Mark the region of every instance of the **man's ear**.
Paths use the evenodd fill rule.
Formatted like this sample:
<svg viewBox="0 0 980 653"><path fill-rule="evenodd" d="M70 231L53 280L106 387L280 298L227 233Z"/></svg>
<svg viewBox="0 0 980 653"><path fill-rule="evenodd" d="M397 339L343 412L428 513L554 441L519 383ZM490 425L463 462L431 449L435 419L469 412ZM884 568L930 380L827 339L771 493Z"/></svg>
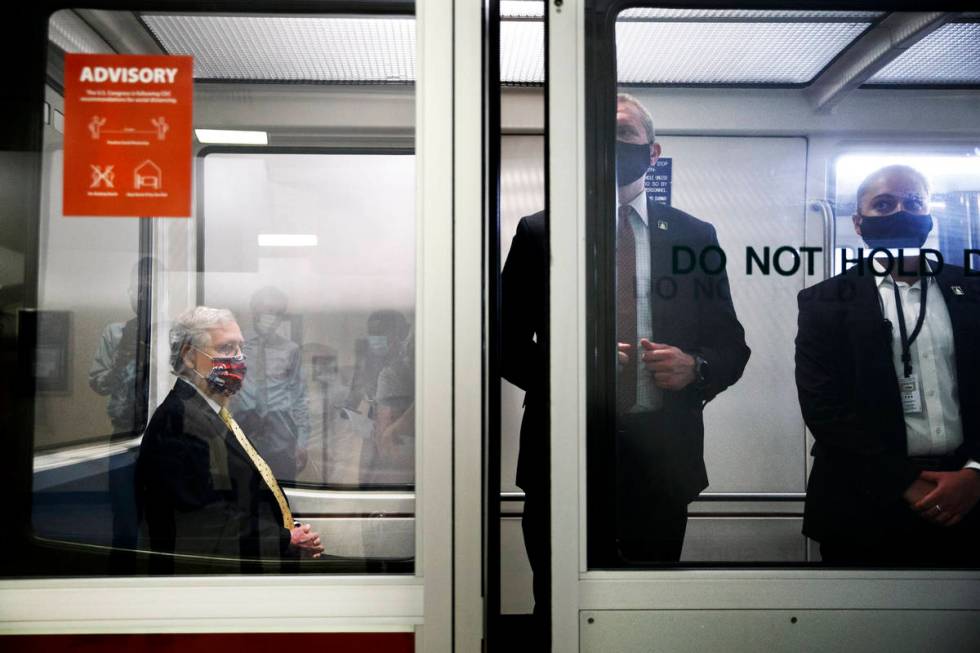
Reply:
<svg viewBox="0 0 980 653"><path fill-rule="evenodd" d="M854 225L855 231L857 235L862 236L861 229L860 225L863 219L859 214L856 213L852 215L852 221Z"/></svg>
<svg viewBox="0 0 980 653"><path fill-rule="evenodd" d="M660 144L656 142L652 143L650 148L651 156L650 163L651 167L655 164L657 160L661 155L662 149Z"/></svg>
<svg viewBox="0 0 980 653"><path fill-rule="evenodd" d="M182 346L180 357L183 363L183 366L188 369L195 369L196 367L194 363L194 351L190 344L186 344Z"/></svg>

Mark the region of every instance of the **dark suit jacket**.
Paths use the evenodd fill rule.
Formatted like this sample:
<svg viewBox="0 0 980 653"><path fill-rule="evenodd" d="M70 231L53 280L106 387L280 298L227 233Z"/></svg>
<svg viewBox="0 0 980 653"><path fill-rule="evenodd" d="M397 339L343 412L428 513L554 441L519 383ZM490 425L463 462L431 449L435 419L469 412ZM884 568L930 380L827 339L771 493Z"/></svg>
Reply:
<svg viewBox="0 0 980 653"><path fill-rule="evenodd" d="M691 385L679 392L664 392L664 407L649 424L661 424L670 432L659 433L667 458L637 460L637 465L658 470L687 503L708 485L703 458L702 405L739 379L750 355L730 297L726 273L707 275L699 269L688 274L672 273L672 255L674 246L689 246L697 255L706 247L719 245L713 226L676 209L648 200L648 216L651 258L653 339L702 356L709 364L711 382L700 392ZM528 493L548 491L548 449L546 379L548 371L545 366L548 342L548 255L543 212L521 219L502 276L503 377L526 391L516 483ZM709 264L717 259L708 255Z"/></svg>
<svg viewBox="0 0 980 653"><path fill-rule="evenodd" d="M283 525L278 503L234 435L192 385L179 379L173 389L154 413L144 434L137 462L137 489L149 533L152 551L252 559L276 559L289 555L290 532Z"/></svg>
<svg viewBox="0 0 980 653"><path fill-rule="evenodd" d="M892 354L892 336L883 318L875 279L867 266L859 266L800 292L796 361L796 379L803 416L816 441L812 450L814 461L809 480L803 533L817 540L844 538L881 537L897 527L895 517L908 512L902 494L918 475L918 469L907 459L906 430ZM946 265L936 277L950 316L956 355L956 369L964 443L957 454L980 460L980 388L977 372L980 367L980 348L977 344L977 327L980 323L980 278L965 277L962 268ZM954 294L951 287L958 286L964 294Z"/></svg>

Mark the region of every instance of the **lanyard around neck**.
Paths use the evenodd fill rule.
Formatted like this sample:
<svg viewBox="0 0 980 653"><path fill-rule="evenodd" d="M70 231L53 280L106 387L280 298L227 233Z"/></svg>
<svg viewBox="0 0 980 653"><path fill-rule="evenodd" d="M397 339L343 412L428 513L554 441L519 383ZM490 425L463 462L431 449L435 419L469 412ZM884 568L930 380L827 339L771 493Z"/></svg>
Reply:
<svg viewBox="0 0 980 653"><path fill-rule="evenodd" d="M921 289L920 308L916 325L910 337L908 334L897 281L893 279L893 286L902 347L902 360L904 368L904 376L907 378L911 376L913 369L911 362L910 347L921 331L926 313L927 301L928 279L920 276Z"/></svg>

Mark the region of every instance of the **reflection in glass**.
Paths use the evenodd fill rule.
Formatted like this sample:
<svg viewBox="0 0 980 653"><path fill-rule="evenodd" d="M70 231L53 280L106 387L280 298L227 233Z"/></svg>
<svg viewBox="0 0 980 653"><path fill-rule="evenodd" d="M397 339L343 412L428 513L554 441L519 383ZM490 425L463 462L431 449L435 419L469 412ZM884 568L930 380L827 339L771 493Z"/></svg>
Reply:
<svg viewBox="0 0 980 653"><path fill-rule="evenodd" d="M334 488L411 486L414 482L414 394L414 363L410 334L415 296L414 218L403 210L414 202L414 158L409 154L335 154L326 149L323 153L213 152L204 157L204 292L208 303L223 305L250 317L245 335L250 371L235 410L263 424L270 460L280 480L311 486L327 485ZM289 246L268 244L269 234L309 234L308 242ZM385 178L385 193L375 192L378 178ZM265 370L258 353L265 347ZM351 531L362 528L352 521Z"/></svg>
<svg viewBox="0 0 980 653"><path fill-rule="evenodd" d="M61 52L108 52L107 42L134 43L151 36L149 22L119 22L113 12L95 11L96 21L83 21L67 10L53 16L45 110L41 215L37 257L37 311L21 311L16 325L4 314L0 326L37 335L24 365L34 377L32 534L57 545L80 545L102 562L105 552L136 549L116 571L144 572L144 561L165 559L146 550L232 558L232 571L240 559L289 560L310 534L295 535L271 487L285 488L288 511L326 535L330 565L311 561L303 569L325 571L377 569L411 568L414 551L414 360L406 349L415 309L415 173L412 124L414 91L399 79L381 97L356 86L379 57L366 54L348 87L317 86L307 98L317 118L277 114L291 90L265 95L250 107L250 121L302 143L302 151L208 147L194 160L200 174L194 216L189 220L79 218L62 216ZM200 386L210 374L195 367L172 371L167 332L189 308L205 303L241 316L241 346L249 370L229 406L228 422L200 411ZM326 22L358 25L345 48L392 24L411 37L415 24L410 15L290 19L292 28L307 31ZM280 16L260 18L236 43L265 62L252 72L264 77L283 42ZM207 58L185 29L210 16L167 17L167 43L183 42L189 47L163 50ZM218 89L194 100L204 114L224 116L234 91ZM194 351L213 368L230 357L202 340ZM263 464L253 461L234 431L240 430ZM378 100L386 111L346 111ZM412 68L401 47L389 64ZM352 148L351 128L371 147ZM137 453L144 444L139 484L134 479ZM344 149L308 147L340 139ZM395 491L375 492L376 485L399 486ZM158 416L144 436L148 414ZM4 289L21 281L5 277ZM255 472L268 465L269 479Z"/></svg>
<svg viewBox="0 0 980 653"><path fill-rule="evenodd" d="M292 481L305 466L308 459L307 447L310 435L310 414L305 379L303 375L301 345L281 335L279 331L287 316L288 300L284 292L274 287L265 287L255 292L250 301L252 328L246 331L243 350L248 361L249 371L245 378L240 392L235 395L231 407L243 429L250 434L256 447L279 480Z"/></svg>
<svg viewBox="0 0 980 653"><path fill-rule="evenodd" d="M107 397L106 411L112 426L111 440L124 440L139 436L146 424L147 410L148 343L141 330L139 310L148 311L149 279L154 267L153 259L146 257L133 267L127 292L133 316L124 322L112 322L104 328L88 374L89 387L98 394ZM108 482L112 517L112 546L117 549L135 549L137 544L138 515L135 497L134 465L119 462L110 466Z"/></svg>
<svg viewBox="0 0 980 653"><path fill-rule="evenodd" d="M377 413L374 436L378 459L375 472L377 483L401 485L412 484L414 477L415 442L415 412L414 408L415 390L414 359L415 340L413 329L406 338L398 344L396 350L379 374L376 397Z"/></svg>

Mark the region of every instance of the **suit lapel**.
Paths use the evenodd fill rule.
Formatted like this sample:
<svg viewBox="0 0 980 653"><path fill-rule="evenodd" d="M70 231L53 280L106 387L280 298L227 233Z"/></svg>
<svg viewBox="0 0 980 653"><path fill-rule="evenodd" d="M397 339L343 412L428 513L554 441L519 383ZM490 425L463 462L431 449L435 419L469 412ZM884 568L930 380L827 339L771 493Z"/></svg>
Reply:
<svg viewBox="0 0 980 653"><path fill-rule="evenodd" d="M207 431L206 435L210 443L223 442L227 450L251 465L251 460L239 444L237 439L210 405L188 382L179 381L177 385L182 385L181 393L185 400L196 414L200 415L205 424Z"/></svg>
<svg viewBox="0 0 980 653"><path fill-rule="evenodd" d="M846 277L852 285L854 294L852 301L848 302L845 323L848 341L857 360L863 360L864 371L860 374L861 378L874 379L874 383L863 389L867 400L882 407L884 415L890 415L891 425L882 423L882 433L892 438L892 446L903 452L907 450L907 439L902 408L898 392L898 379L893 362L893 348L898 326L885 322L876 276L872 272L870 262L866 262L862 272L856 267L848 271Z"/></svg>
<svg viewBox="0 0 980 653"><path fill-rule="evenodd" d="M934 278L941 292L950 317L954 338L954 345L959 352L961 345L965 344L963 339L967 336L966 332L971 324L975 326L977 324L976 317L973 313L976 305L973 298L966 295L969 290L963 283L963 276L959 271L946 264Z"/></svg>
<svg viewBox="0 0 980 653"><path fill-rule="evenodd" d="M856 267L846 272L845 281L848 286L843 288L842 293L853 293L851 301L845 301L846 311L845 322L850 340L855 343L856 351L864 351L869 361L881 370L890 381L893 377L897 385L892 358L892 344L896 325L889 325L882 311L882 305L876 278L871 272L870 264L860 271Z"/></svg>
<svg viewBox="0 0 980 653"><path fill-rule="evenodd" d="M946 264L935 277L936 284L940 290L950 318L955 356L955 365L962 415L965 402L971 401L970 380L975 373L974 362L976 327L980 322L980 304L972 294L974 288L966 284L962 270ZM964 436L967 437L967 430L964 428Z"/></svg>

